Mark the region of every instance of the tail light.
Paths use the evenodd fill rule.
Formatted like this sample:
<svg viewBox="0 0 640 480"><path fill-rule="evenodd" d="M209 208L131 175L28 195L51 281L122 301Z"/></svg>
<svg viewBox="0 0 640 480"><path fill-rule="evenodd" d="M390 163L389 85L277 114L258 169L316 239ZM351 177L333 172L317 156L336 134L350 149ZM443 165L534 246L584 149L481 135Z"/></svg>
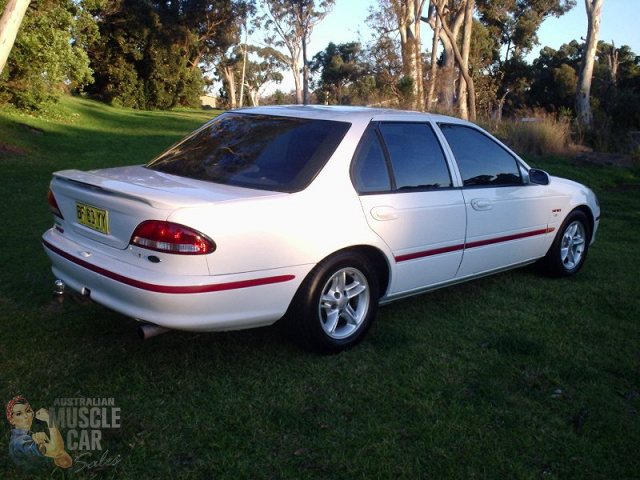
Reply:
<svg viewBox="0 0 640 480"><path fill-rule="evenodd" d="M203 234L185 226L169 222L155 220L142 222L135 230L131 238L130 243L143 248L166 253L190 255L208 254L214 251L216 247L214 242Z"/></svg>
<svg viewBox="0 0 640 480"><path fill-rule="evenodd" d="M56 200L50 188L48 191L48 203L50 207L51 212L56 216L62 219L64 219L64 218L60 210Z"/></svg>

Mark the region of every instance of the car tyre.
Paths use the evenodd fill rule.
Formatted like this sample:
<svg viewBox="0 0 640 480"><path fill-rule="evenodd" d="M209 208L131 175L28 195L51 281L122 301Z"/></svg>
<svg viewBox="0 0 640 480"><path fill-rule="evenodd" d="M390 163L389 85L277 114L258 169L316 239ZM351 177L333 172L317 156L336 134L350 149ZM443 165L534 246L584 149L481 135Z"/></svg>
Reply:
<svg viewBox="0 0 640 480"><path fill-rule="evenodd" d="M287 314L287 329L294 339L307 348L320 353L335 353L353 347L365 337L376 315L379 298L379 282L377 273L372 263L366 256L354 251L343 251L329 257L318 264L304 280L294 298Z"/></svg>
<svg viewBox="0 0 640 480"><path fill-rule="evenodd" d="M553 277L567 277L575 274L583 267L587 254L591 236L589 223L587 217L584 212L577 210L569 214L563 223L554 241L545 257L539 262L543 273Z"/></svg>

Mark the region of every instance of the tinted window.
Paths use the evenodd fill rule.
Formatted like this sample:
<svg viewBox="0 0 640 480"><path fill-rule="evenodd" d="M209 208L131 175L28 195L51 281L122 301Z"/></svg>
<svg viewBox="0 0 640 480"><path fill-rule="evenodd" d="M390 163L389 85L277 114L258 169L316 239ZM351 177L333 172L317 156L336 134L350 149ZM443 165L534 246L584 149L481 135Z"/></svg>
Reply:
<svg viewBox="0 0 640 480"><path fill-rule="evenodd" d="M485 186L518 185L522 184L520 172L515 158L494 141L476 129L460 125L441 124L440 127L452 150L458 164L465 186Z"/></svg>
<svg viewBox="0 0 640 480"><path fill-rule="evenodd" d="M353 170L353 177L357 190L362 193L378 192L382 192L391 190L390 178L384 153L375 130L371 127L364 135L357 152Z"/></svg>
<svg viewBox="0 0 640 480"><path fill-rule="evenodd" d="M150 162L148 168L180 176L243 187L290 192L298 191L306 187L324 165L339 144L349 127L349 123L273 116L230 113L221 116L203 127Z"/></svg>
<svg viewBox="0 0 640 480"><path fill-rule="evenodd" d="M396 189L425 188L443 188L452 186L451 179L444 155L430 125L422 123L381 123L380 129L390 157Z"/></svg>

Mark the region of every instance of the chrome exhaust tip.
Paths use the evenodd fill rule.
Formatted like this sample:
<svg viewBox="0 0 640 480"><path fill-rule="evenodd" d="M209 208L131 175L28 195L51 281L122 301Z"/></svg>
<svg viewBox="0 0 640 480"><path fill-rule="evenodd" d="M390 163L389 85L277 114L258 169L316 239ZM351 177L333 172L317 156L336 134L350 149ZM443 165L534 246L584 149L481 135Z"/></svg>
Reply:
<svg viewBox="0 0 640 480"><path fill-rule="evenodd" d="M154 324L150 323L146 323L138 327L138 334L141 339L145 340L150 338L170 331L171 329Z"/></svg>

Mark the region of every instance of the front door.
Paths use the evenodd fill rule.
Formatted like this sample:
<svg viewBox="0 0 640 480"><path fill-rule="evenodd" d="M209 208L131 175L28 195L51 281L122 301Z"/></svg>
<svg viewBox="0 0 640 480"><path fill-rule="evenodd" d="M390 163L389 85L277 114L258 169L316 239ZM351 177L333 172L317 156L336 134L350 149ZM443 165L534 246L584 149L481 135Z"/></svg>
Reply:
<svg viewBox="0 0 640 480"><path fill-rule="evenodd" d="M545 186L526 183L523 179L522 168L518 160L489 136L472 127L456 124L439 124L440 128L447 140L455 157L463 182L463 193L467 217L467 230L463 260L457 275L460 278L524 263L544 255L545 240L550 212Z"/></svg>

